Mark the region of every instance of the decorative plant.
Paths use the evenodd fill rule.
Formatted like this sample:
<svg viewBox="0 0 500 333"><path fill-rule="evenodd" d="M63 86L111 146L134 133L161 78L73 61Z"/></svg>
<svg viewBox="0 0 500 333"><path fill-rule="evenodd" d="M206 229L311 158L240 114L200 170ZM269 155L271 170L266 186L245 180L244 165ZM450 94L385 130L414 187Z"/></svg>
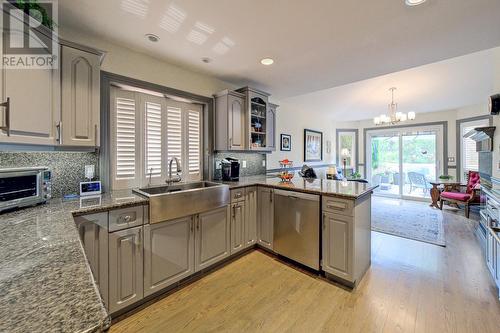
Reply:
<svg viewBox="0 0 500 333"><path fill-rule="evenodd" d="M352 178L355 179L359 179L361 178L361 174L360 173L356 171L357 172L353 172L351 175Z"/></svg>
<svg viewBox="0 0 500 333"><path fill-rule="evenodd" d="M11 4L20 9L38 21L44 26L52 30L56 24L52 18L44 7L38 3L38 0L13 0L8 2L12 3ZM33 16L34 13L38 16Z"/></svg>
<svg viewBox="0 0 500 333"><path fill-rule="evenodd" d="M449 175L441 175L440 174L439 179L444 180L452 180L453 178L453 176Z"/></svg>

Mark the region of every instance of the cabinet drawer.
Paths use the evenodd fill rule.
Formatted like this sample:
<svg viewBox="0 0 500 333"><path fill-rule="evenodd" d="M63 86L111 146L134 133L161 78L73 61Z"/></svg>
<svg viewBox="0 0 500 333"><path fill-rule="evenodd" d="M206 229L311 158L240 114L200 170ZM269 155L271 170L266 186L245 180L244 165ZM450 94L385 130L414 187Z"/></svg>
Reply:
<svg viewBox="0 0 500 333"><path fill-rule="evenodd" d="M245 198L245 188L241 188L237 189L233 189L229 192L231 192L231 202L243 201Z"/></svg>
<svg viewBox="0 0 500 333"><path fill-rule="evenodd" d="M109 231L112 232L132 227L144 225L143 205L140 206L130 207L122 209L113 210L109 212Z"/></svg>
<svg viewBox="0 0 500 333"><path fill-rule="evenodd" d="M323 197L322 207L323 211L341 214L343 215L352 216L354 215L354 200L343 199L334 197Z"/></svg>

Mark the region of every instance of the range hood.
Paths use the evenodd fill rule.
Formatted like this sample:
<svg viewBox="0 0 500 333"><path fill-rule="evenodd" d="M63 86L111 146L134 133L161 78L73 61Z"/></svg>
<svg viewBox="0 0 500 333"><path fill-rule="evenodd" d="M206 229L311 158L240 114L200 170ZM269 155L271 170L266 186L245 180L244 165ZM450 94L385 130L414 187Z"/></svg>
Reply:
<svg viewBox="0 0 500 333"><path fill-rule="evenodd" d="M482 127L475 128L464 135L464 138L470 138L476 142L476 152L489 152L493 151L493 138L496 127L492 126Z"/></svg>

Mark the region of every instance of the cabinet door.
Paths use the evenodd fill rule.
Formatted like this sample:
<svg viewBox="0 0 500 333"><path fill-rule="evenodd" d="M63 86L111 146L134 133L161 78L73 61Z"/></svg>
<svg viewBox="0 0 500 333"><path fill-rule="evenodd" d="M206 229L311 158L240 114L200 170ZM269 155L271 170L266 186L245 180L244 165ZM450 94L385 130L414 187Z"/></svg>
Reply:
<svg viewBox="0 0 500 333"><path fill-rule="evenodd" d="M244 233L245 239L245 246L247 247L252 245L257 242L257 187L250 187L246 189L245 202L245 224L244 222L245 229Z"/></svg>
<svg viewBox="0 0 500 333"><path fill-rule="evenodd" d="M274 194L272 188L259 187L258 190L258 243L264 247L273 250L273 239L274 217L274 202L273 198Z"/></svg>
<svg viewBox="0 0 500 333"><path fill-rule="evenodd" d="M245 248L245 233L244 235L245 227L245 202L238 202L231 205L231 255Z"/></svg>
<svg viewBox="0 0 500 333"><path fill-rule="evenodd" d="M352 272L353 268L352 255L352 246L351 242L352 238L352 226L353 222L352 217L344 216L333 213L323 213L322 252L322 267L324 271L344 279L352 282Z"/></svg>
<svg viewBox="0 0 500 333"><path fill-rule="evenodd" d="M245 122L244 103L244 99L233 95L228 95L228 130L229 150L241 150L245 149Z"/></svg>
<svg viewBox="0 0 500 333"><path fill-rule="evenodd" d="M148 296L190 275L194 272L194 227L193 223L194 217L190 216L170 221L166 221L161 223L146 225L144 228L144 295Z"/></svg>
<svg viewBox="0 0 500 333"><path fill-rule="evenodd" d="M62 120L61 127L62 137L61 144L71 146L99 146L99 130L100 118L99 105L100 65L98 56L66 46L62 46L61 52L62 58L62 78L61 83L62 105Z"/></svg>
<svg viewBox="0 0 500 333"><path fill-rule="evenodd" d="M268 109L267 107L266 122L266 150L268 150L272 151L276 150L276 110L277 106L273 104L269 104Z"/></svg>
<svg viewBox="0 0 500 333"><path fill-rule="evenodd" d="M500 242L497 242L495 239L495 266L496 272L495 279L498 287L499 286L500 288Z"/></svg>
<svg viewBox="0 0 500 333"><path fill-rule="evenodd" d="M108 217L108 212L100 213L75 217L75 221L83 248L94 278L106 306L108 303L108 233L107 229Z"/></svg>
<svg viewBox="0 0 500 333"><path fill-rule="evenodd" d="M110 313L115 312L138 301L143 298L143 247L142 234L143 226L114 232L109 234L109 309Z"/></svg>
<svg viewBox="0 0 500 333"><path fill-rule="evenodd" d="M60 121L59 102L60 98L59 69L7 69L2 67L0 83L2 86L0 90L1 94L0 103L6 102L9 97L9 107L0 107L0 127L8 126L10 130L10 136L8 130L0 130L0 142L42 145L56 145L56 124ZM21 30L11 31L12 35L22 35L30 41L30 45L39 45L43 51L44 47L41 43L50 45L52 41L48 37L38 36L41 40L25 35ZM3 34L10 33L6 30ZM48 49L45 54L50 54Z"/></svg>
<svg viewBox="0 0 500 333"><path fill-rule="evenodd" d="M195 271L198 271L207 267L208 267L225 258L230 254L230 205L211 211L199 214L196 219L195 242Z"/></svg>

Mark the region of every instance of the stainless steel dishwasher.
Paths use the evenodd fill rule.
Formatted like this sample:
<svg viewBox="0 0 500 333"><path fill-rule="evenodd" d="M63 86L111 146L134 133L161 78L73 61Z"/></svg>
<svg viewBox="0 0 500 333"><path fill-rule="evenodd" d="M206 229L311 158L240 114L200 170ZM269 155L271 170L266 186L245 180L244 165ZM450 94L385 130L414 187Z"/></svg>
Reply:
<svg viewBox="0 0 500 333"><path fill-rule="evenodd" d="M274 226L273 247L274 251L281 255L314 269L319 271L319 238L321 221L320 220L320 197L316 195L280 190L274 190L275 203L274 210Z"/></svg>

